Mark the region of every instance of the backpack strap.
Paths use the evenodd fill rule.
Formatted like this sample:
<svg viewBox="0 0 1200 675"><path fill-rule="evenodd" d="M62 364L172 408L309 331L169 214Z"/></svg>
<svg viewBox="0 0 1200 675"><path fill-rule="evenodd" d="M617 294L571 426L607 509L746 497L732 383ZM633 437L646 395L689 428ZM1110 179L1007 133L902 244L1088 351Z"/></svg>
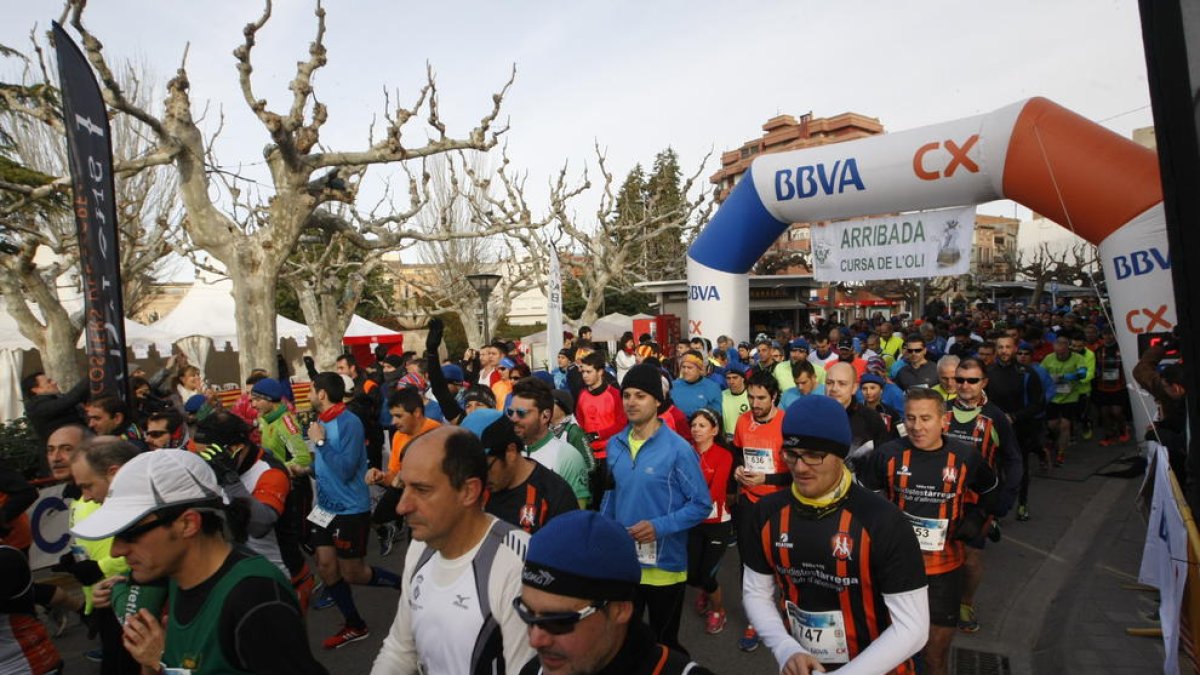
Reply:
<svg viewBox="0 0 1200 675"><path fill-rule="evenodd" d="M519 531L517 527L505 521L497 519L490 528L472 562L479 607L484 621L473 647L471 659L471 673L491 673L502 675L506 672L501 628L492 611L488 589L493 565L500 546L505 543L524 559L523 547L519 550L514 539L509 536L514 532Z"/></svg>

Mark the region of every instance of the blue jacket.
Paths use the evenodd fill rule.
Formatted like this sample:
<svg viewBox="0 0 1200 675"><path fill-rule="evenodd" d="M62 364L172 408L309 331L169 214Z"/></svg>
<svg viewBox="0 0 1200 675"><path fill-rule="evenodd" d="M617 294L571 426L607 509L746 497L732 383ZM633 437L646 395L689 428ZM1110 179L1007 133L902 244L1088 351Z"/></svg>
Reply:
<svg viewBox="0 0 1200 675"><path fill-rule="evenodd" d="M677 572L687 570L688 530L709 516L712 506L710 494L701 471L697 453L686 441L663 424L642 446L634 461L629 443L630 426L608 440L607 463L616 488L605 492L600 512L629 528L644 519L654 526L657 540L657 568Z"/></svg>
<svg viewBox="0 0 1200 675"><path fill-rule="evenodd" d="M672 383L671 401L688 417L697 410L703 407L708 407L714 410L721 410L721 388L713 381L702 376L697 382L689 384L680 377Z"/></svg>
<svg viewBox="0 0 1200 675"><path fill-rule="evenodd" d="M322 446L315 448L313 467L316 475L317 491L317 504L327 511L340 515L370 512L369 490L364 480L368 466L363 426L358 417L347 409L329 422L320 422L326 436Z"/></svg>
<svg viewBox="0 0 1200 675"><path fill-rule="evenodd" d="M1052 377L1046 369L1037 363L1032 363L1029 367L1036 372L1042 383L1045 400L1045 403L1050 403L1056 392L1055 388L1055 384Z"/></svg>

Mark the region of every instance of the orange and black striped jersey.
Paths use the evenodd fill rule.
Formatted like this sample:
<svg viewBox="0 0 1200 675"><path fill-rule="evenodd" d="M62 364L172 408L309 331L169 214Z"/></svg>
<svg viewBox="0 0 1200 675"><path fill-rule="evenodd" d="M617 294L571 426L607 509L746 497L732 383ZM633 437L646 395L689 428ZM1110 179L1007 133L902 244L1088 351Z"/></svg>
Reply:
<svg viewBox="0 0 1200 675"><path fill-rule="evenodd" d="M956 536L963 517L969 491L982 495L994 490L997 484L996 474L974 447L943 436L942 446L936 450L920 450L912 447L905 438L890 442L871 453L856 475L863 486L881 493L908 517L924 555L926 572L931 575L949 572L961 566L963 559L963 543Z"/></svg>
<svg viewBox="0 0 1200 675"><path fill-rule="evenodd" d="M992 402L985 400L982 406L965 410L952 402L946 414L944 428L947 437L974 446L1002 480L1005 503L1010 505L1019 490L1022 467L1021 453L1014 429L1004 411Z"/></svg>
<svg viewBox="0 0 1200 675"><path fill-rule="evenodd" d="M570 485L560 476L537 462L528 480L518 486L502 491L489 493L485 505L485 511L532 534L542 527L552 518L565 512L578 509L578 503Z"/></svg>
<svg viewBox="0 0 1200 675"><path fill-rule="evenodd" d="M853 483L844 501L821 514L801 504L789 490L765 496L752 506L741 524L738 541L743 564L757 573L773 576L785 602L808 614L840 612L848 660L853 659L879 637L892 623L883 595L912 592L928 585L917 538L901 512L895 506L861 486ZM892 672L914 673L910 660ZM785 611L785 623L792 620Z"/></svg>

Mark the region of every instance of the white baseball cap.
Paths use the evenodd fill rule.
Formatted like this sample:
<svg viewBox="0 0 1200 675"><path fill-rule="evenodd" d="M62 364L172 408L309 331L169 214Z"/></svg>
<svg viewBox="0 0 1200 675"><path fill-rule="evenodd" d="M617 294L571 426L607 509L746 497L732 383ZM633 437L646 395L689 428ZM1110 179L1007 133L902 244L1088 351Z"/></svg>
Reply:
<svg viewBox="0 0 1200 675"><path fill-rule="evenodd" d="M111 537L134 525L148 514L168 506L181 505L219 500L223 503L228 503L213 471L203 459L190 451L177 449L161 449L140 454L119 468L110 486L106 499L98 509L70 530L79 539L94 540Z"/></svg>

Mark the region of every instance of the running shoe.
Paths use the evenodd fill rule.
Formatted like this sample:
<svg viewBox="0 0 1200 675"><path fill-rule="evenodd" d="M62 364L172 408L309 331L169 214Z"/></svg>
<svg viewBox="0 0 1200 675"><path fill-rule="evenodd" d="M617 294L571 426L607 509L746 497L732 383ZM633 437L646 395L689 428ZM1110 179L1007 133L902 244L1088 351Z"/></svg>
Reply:
<svg viewBox="0 0 1200 675"><path fill-rule="evenodd" d="M1124 443L1128 442L1131 437L1129 430L1125 428L1122 432L1118 438L1119 442Z"/></svg>
<svg viewBox="0 0 1200 675"><path fill-rule="evenodd" d="M1092 439L1093 435L1093 431L1090 426L1083 428L1081 435L1084 440L1088 440Z"/></svg>
<svg viewBox="0 0 1200 675"><path fill-rule="evenodd" d="M103 660L103 650L98 648L85 652L84 655L85 659L94 663L101 663Z"/></svg>
<svg viewBox="0 0 1200 675"><path fill-rule="evenodd" d="M958 623L958 629L963 632L968 633L975 633L979 631L981 627L975 616L974 606L964 603L960 605L960 613Z"/></svg>
<svg viewBox="0 0 1200 675"><path fill-rule="evenodd" d="M1000 543L1002 536L1000 525L998 521L993 521L990 529L987 534L988 539L995 543Z"/></svg>
<svg viewBox="0 0 1200 675"><path fill-rule="evenodd" d="M694 608L698 616L705 616L708 614L709 604L709 597L707 593L703 591L700 591L695 601Z"/></svg>
<svg viewBox="0 0 1200 675"><path fill-rule="evenodd" d="M312 608L316 610L323 610L334 606L335 603L333 598L327 593L320 596L317 600L312 603Z"/></svg>
<svg viewBox="0 0 1200 675"><path fill-rule="evenodd" d="M1022 522L1030 520L1031 517L1027 506L1023 504L1020 504L1017 509L1016 519Z"/></svg>
<svg viewBox="0 0 1200 675"><path fill-rule="evenodd" d="M1061 467L1065 462L1065 453L1061 451L1055 456L1054 465L1056 467Z"/></svg>
<svg viewBox="0 0 1200 675"><path fill-rule="evenodd" d="M748 626L743 635L738 642L738 648L742 651L747 652L751 652L757 649L762 642L753 626Z"/></svg>
<svg viewBox="0 0 1200 675"><path fill-rule="evenodd" d="M336 649L357 641L364 639L369 636L370 632L365 624L360 627L342 626L344 627L332 636L323 641L323 645L324 649L331 650Z"/></svg>
<svg viewBox="0 0 1200 675"><path fill-rule="evenodd" d="M711 611L707 613L705 631L707 634L714 635L723 631L727 621L726 611Z"/></svg>

